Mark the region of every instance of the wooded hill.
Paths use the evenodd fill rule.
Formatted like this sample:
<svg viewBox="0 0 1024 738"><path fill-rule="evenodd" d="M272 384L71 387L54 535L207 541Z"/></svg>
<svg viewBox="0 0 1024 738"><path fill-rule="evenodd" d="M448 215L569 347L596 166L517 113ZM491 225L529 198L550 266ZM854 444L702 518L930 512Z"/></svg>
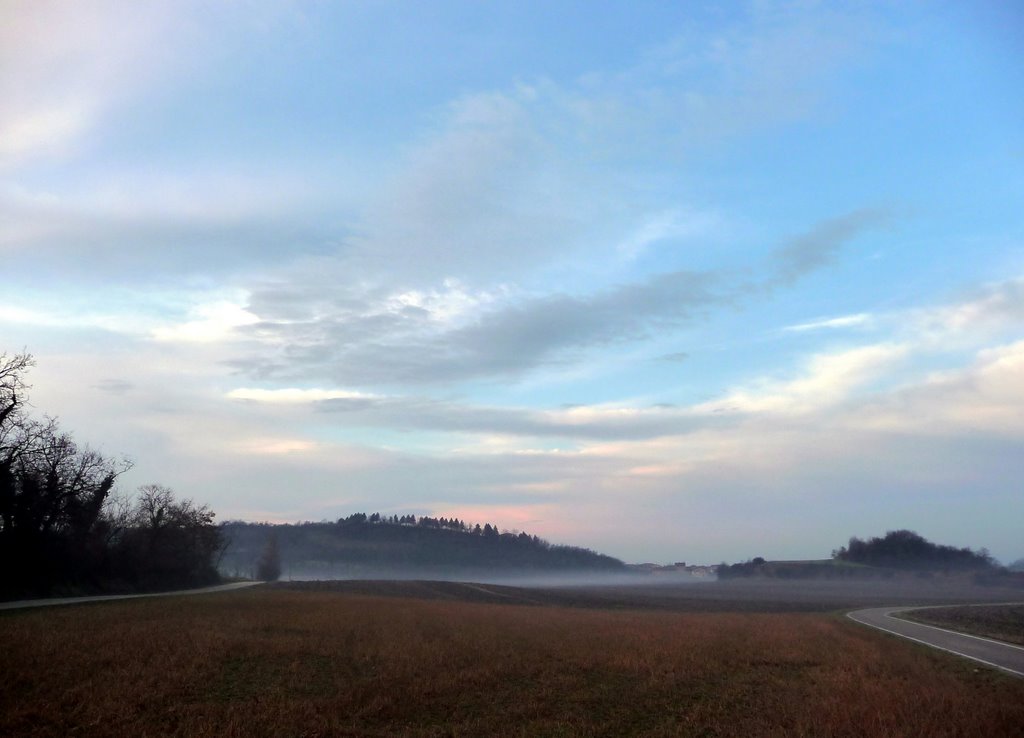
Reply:
<svg viewBox="0 0 1024 738"><path fill-rule="evenodd" d="M998 565L985 549L975 550L932 543L912 530L888 531L885 536L863 540L852 536L847 545L833 551L831 559L803 561L768 561L761 557L730 565L719 565L717 572L720 579L751 577L790 579L823 578L836 579L872 579L911 575L920 577L970 575L979 583L997 582L1007 584L1016 584L1017 580L1011 573Z"/></svg>
<svg viewBox="0 0 1024 738"><path fill-rule="evenodd" d="M981 570L994 568L996 564L985 548L978 551L933 543L913 531L907 530L888 531L884 537L873 537L865 541L853 536L846 546L833 551L833 558L840 561L900 569L923 570Z"/></svg>
<svg viewBox="0 0 1024 738"><path fill-rule="evenodd" d="M276 548L282 576L294 578L366 578L396 576L428 577L449 570L540 573L561 571L624 572L626 567L621 560L578 547L552 544L524 532L500 532L495 525L471 526L455 519L358 513L334 522L308 522L293 524L250 523L238 521L227 522L221 528L228 542L220 563L220 571L227 576L255 576L262 557L265 562L269 550Z"/></svg>

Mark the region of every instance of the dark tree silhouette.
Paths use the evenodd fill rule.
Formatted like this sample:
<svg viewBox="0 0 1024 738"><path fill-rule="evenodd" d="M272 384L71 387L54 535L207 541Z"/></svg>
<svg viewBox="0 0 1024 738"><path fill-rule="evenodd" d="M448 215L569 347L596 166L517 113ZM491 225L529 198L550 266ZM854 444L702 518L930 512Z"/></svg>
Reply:
<svg viewBox="0 0 1024 738"><path fill-rule="evenodd" d="M106 562L104 543L106 530L102 518L105 505L118 476L129 468L129 464L115 462L86 447L80 447L51 417L39 422L25 414L28 387L23 375L34 363L30 354L19 354L10 358L0 354L0 558L5 562L18 562L18 566L5 566L0 573L0 592L44 593L55 586L91 582Z"/></svg>
<svg viewBox="0 0 1024 738"><path fill-rule="evenodd" d="M12 355L0 354L0 562L0 597L35 595L88 590L153 588L199 584L217 580L216 560L221 547L221 530L213 524L213 514L206 506L197 507L190 501L175 501L170 490L155 486L143 488L137 503L113 495L116 479L131 466L127 461L116 461L76 442L53 418L35 419L26 414L28 386L24 374L35 364L28 353Z"/></svg>
<svg viewBox="0 0 1024 738"><path fill-rule="evenodd" d="M223 530L214 523L214 513L205 506L197 506L190 500L177 500L171 489L151 483L140 488L137 499L128 505L120 533L114 532L116 575L138 588L190 586L216 582L218 578L216 567L224 542Z"/></svg>
<svg viewBox="0 0 1024 738"><path fill-rule="evenodd" d="M256 579L263 581L275 581L279 579L281 574L281 563L277 536L271 531L257 564L256 571Z"/></svg>
<svg viewBox="0 0 1024 738"><path fill-rule="evenodd" d="M932 543L915 532L903 529L889 532L883 537L873 537L866 541L853 536L847 545L833 552L833 558L849 562L903 569L938 570L989 569L994 568L994 561L984 548L976 552L970 549Z"/></svg>

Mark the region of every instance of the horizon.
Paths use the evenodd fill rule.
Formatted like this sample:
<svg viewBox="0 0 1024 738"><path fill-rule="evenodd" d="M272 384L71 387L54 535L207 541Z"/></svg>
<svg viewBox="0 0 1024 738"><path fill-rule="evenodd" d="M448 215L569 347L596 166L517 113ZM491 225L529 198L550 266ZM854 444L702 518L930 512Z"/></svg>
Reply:
<svg viewBox="0 0 1024 738"><path fill-rule="evenodd" d="M77 441L135 464L118 482L124 492L155 482L216 511L218 521L331 521L357 511L459 518L639 562L819 559L850 540L907 528L938 544L988 550L1004 565L1024 556L1019 525L1024 515L1024 176L1024 9L997 2L915 5L638 2L625 6L560 3L254 3L12 3L0 8L0 251L6 258L0 305L0 353L30 352L33 413L55 415Z"/></svg>

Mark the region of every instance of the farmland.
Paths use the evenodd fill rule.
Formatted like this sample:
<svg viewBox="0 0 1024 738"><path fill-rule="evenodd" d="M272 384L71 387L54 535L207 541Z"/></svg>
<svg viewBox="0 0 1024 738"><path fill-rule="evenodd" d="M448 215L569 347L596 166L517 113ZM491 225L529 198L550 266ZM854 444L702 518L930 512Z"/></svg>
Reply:
<svg viewBox="0 0 1024 738"><path fill-rule="evenodd" d="M1024 721L1024 683L854 625L829 612L781 612L771 600L763 609L751 595L741 609L737 593L716 611L705 601L663 591L660 599L637 595L633 609L616 607L621 594L531 590L451 584L358 583L358 588L261 588L201 597L142 600L6 613L0 616L0 643L7 667L0 674L0 735L406 735L410 736L473 735L1019 735ZM575 596L576 607L557 601Z"/></svg>

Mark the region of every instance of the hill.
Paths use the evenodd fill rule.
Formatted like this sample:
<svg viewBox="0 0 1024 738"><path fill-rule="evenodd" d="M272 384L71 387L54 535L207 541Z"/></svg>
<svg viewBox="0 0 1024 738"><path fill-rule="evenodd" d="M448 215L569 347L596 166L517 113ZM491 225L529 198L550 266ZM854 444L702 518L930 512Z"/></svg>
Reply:
<svg viewBox="0 0 1024 738"><path fill-rule="evenodd" d="M888 531L884 537L873 537L865 541L855 537L850 538L848 545L833 551L831 559L799 561L767 561L760 557L730 565L724 564L718 567L718 576L722 579L753 577L784 579L826 578L831 579L864 579L946 576L969 576L980 582L990 580L1010 583L1016 579L1007 572L999 568L985 549L977 551L932 543L912 530Z"/></svg>
<svg viewBox="0 0 1024 738"><path fill-rule="evenodd" d="M261 557L267 555L268 545L276 546L283 575L296 579L373 578L445 578L451 573L466 575L472 572L523 573L579 572L620 573L626 570L623 561L582 548L553 544L523 532L501 532L494 526L469 526L456 519L407 516L386 516L358 513L334 522L309 522L293 524L250 523L237 521L224 523L222 530L228 542L220 563L220 571L227 575L254 576Z"/></svg>
<svg viewBox="0 0 1024 738"><path fill-rule="evenodd" d="M873 537L866 541L853 537L849 541L848 545L833 552L833 560L899 569L925 571L975 571L993 569L996 563L985 549L977 551L932 543L912 530L888 531L884 537Z"/></svg>

